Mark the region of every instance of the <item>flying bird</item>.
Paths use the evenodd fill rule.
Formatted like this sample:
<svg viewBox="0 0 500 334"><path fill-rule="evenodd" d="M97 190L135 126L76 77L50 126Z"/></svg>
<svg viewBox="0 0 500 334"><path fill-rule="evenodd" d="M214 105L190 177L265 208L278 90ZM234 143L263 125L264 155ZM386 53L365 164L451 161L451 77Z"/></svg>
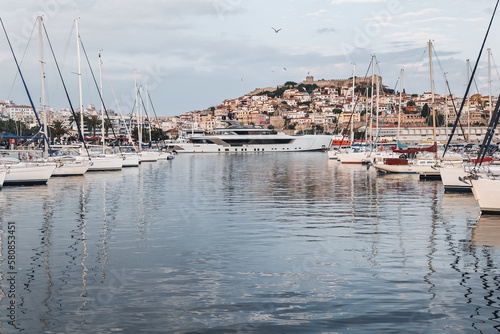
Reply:
<svg viewBox="0 0 500 334"><path fill-rule="evenodd" d="M278 33L281 29L282 30L281 28L277 29L276 29L272 27L271 28L276 32L274 33Z"/></svg>
<svg viewBox="0 0 500 334"><path fill-rule="evenodd" d="M284 66L283 68L285 72L287 70Z"/></svg>

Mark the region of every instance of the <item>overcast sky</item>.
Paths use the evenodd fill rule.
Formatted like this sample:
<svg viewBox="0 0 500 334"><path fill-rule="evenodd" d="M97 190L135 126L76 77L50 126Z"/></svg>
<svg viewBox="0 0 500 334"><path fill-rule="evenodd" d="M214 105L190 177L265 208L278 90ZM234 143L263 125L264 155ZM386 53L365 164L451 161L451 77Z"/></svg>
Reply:
<svg viewBox="0 0 500 334"><path fill-rule="evenodd" d="M407 93L422 93L430 90L427 41L432 39L436 53L434 60L435 92L444 93L445 85L442 74L447 73L453 94L463 95L467 78L466 59L470 58L473 67L497 0L443 0L437 1L417 0L144 0L140 1L122 0L25 0L21 1L1 1L0 13L36 106L40 105L41 85L36 17L41 14L75 109L79 104L75 29L75 21L78 17L79 31L94 73L99 82L98 50L102 50L104 98L107 108L129 113L134 103L134 69L138 84L148 88L157 116L179 115L192 110L201 110L220 104L224 99L242 96L257 88L276 86L287 81L302 82L308 73L316 79L351 78L355 62L357 76L365 77L372 55L377 56L379 72L385 85L395 89L402 67L405 71L403 85ZM11 99L17 104L28 104L28 99L20 81L5 38L2 33L0 53L0 100ZM46 62L47 105L58 108L68 106L46 39L44 39L44 58ZM499 78L495 61L500 62L500 45L500 19L496 16L486 47L493 49L492 75L493 95L500 92ZM82 50L82 70L84 105L93 104L100 106L99 98ZM488 94L488 70L486 52L480 62L472 93Z"/></svg>

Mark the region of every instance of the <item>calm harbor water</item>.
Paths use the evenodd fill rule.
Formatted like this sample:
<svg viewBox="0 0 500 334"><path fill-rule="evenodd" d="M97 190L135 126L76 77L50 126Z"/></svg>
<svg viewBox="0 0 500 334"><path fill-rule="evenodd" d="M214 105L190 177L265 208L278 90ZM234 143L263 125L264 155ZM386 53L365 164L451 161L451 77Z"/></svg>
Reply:
<svg viewBox="0 0 500 334"><path fill-rule="evenodd" d="M479 216L479 208L471 194L445 194L441 182L420 180L412 175L379 175L363 166L347 166L328 159L325 153L266 153L238 155L178 155L175 160L144 164L140 167L117 172L89 173L83 177L51 179L45 187L5 187L0 192L1 257L0 262L0 333L53 333L355 333L497 333L500 327L500 217Z"/></svg>

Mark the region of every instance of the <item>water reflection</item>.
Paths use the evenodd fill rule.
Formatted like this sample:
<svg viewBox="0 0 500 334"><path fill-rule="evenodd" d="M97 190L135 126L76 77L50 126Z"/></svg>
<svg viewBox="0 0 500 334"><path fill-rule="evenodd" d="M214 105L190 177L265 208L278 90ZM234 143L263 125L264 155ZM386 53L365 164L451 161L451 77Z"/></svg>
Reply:
<svg viewBox="0 0 500 334"><path fill-rule="evenodd" d="M472 240L472 244L479 247L483 246L487 247L491 247L496 249L500 249L500 216L492 215L481 215L478 220L476 225L473 229L471 238Z"/></svg>
<svg viewBox="0 0 500 334"><path fill-rule="evenodd" d="M483 216L477 221L479 209L469 194L445 194L439 182L422 182L410 175L379 175L363 166L344 166L319 154L185 155L173 163L149 164L115 173L92 173L82 178L52 179L46 187L13 187L0 191L0 228L5 231L8 220L19 223L19 324L25 332L200 332L345 332L432 332L442 330L450 332L489 331L496 330L499 293L498 261L500 253L496 218ZM0 331L9 331L4 313L0 313ZM0 258L0 274L5 272L6 262ZM5 234L0 234L3 255ZM6 306L6 298L0 300L0 306Z"/></svg>

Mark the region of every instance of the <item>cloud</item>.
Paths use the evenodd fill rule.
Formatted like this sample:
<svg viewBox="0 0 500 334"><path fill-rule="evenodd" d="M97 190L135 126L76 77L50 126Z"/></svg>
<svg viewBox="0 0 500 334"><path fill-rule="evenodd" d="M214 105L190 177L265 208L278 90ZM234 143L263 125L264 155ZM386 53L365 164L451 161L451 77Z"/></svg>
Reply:
<svg viewBox="0 0 500 334"><path fill-rule="evenodd" d="M323 9L321 9L316 12L305 14L308 16L318 16L322 14L327 12L327 10Z"/></svg>
<svg viewBox="0 0 500 334"><path fill-rule="evenodd" d="M384 3L388 1L386 0L334 0L330 3L333 5L341 4L346 3Z"/></svg>
<svg viewBox="0 0 500 334"><path fill-rule="evenodd" d="M332 27L327 27L329 28L322 28L317 30L317 33L320 34L328 34L333 33L337 31L336 29Z"/></svg>

